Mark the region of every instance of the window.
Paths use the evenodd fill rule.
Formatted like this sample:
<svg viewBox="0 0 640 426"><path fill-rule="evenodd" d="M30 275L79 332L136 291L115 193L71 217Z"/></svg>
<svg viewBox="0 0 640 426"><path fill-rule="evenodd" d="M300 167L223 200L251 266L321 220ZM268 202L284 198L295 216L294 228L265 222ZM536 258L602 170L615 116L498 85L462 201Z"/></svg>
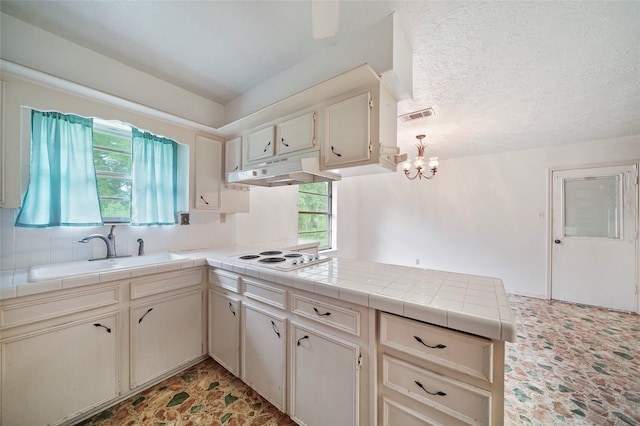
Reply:
<svg viewBox="0 0 640 426"><path fill-rule="evenodd" d="M110 121L51 111L39 111L24 107L21 112L26 121L29 116L30 127L24 131L24 142L29 141L31 149L28 186L15 225L23 227L76 226L99 225L105 223L129 223L133 225L169 225L177 223L178 212L188 210L189 158L189 146L136 128L118 121Z"/></svg>
<svg viewBox="0 0 640 426"><path fill-rule="evenodd" d="M298 240L304 240L319 241L319 249L327 249L331 248L332 234L332 218L331 214L332 204L331 183L326 182L299 184L298 201Z"/></svg>
<svg viewBox="0 0 640 426"><path fill-rule="evenodd" d="M100 201L100 209L102 217L105 222L129 222L130 216L131 194L132 139L131 127L117 122L110 122L94 119L93 132L93 158L96 172L98 196Z"/></svg>

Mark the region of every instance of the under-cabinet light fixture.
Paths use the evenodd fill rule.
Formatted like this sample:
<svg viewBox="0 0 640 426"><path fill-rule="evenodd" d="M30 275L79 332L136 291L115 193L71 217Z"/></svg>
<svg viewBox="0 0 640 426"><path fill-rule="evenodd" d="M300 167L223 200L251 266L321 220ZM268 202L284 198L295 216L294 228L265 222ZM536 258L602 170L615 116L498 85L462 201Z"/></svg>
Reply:
<svg viewBox="0 0 640 426"><path fill-rule="evenodd" d="M425 168L424 151L428 145L422 141L426 135L422 134L415 137L419 140L416 146L418 153L413 163L413 166L416 170L415 175L411 176L411 169L412 163L409 161L405 161L402 166L406 177L411 180L418 178L420 179L432 179L435 175L437 171L437 167L439 164L438 157L430 157L429 159L428 166L431 173L430 175L425 175Z"/></svg>

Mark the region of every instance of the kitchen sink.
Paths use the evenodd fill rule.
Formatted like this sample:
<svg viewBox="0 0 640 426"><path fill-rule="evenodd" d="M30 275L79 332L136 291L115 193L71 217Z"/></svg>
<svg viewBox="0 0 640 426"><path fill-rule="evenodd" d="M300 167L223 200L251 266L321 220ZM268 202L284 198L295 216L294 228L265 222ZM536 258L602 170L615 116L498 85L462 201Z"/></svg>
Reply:
<svg viewBox="0 0 640 426"><path fill-rule="evenodd" d="M43 265L29 267L28 280L32 282L76 276L109 271L127 268L131 268L187 259L185 257L166 252L160 252L143 256L131 257L126 257L88 261L80 261Z"/></svg>

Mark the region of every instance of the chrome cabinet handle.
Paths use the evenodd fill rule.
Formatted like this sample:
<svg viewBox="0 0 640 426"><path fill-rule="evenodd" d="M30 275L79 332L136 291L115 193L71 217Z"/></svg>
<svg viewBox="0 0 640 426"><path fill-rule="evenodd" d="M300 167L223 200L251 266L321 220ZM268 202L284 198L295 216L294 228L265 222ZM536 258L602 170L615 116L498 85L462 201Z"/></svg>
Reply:
<svg viewBox="0 0 640 426"><path fill-rule="evenodd" d="M334 150L334 146L331 146L331 149L332 153L339 157L343 156L342 155L342 154L339 153Z"/></svg>
<svg viewBox="0 0 640 426"><path fill-rule="evenodd" d="M209 205L209 201L208 203L205 198L201 195L200 198L206 205Z"/></svg>
<svg viewBox="0 0 640 426"><path fill-rule="evenodd" d="M263 152L265 152L266 153L268 148L271 144L271 141L269 141L265 146Z"/></svg>
<svg viewBox="0 0 640 426"><path fill-rule="evenodd" d="M233 309L232 304L233 303L229 302L229 309L234 316L236 316L236 313Z"/></svg>
<svg viewBox="0 0 640 426"><path fill-rule="evenodd" d="M302 340L307 339L309 339L309 337L310 336L306 335L302 337L297 340L297 346L300 346Z"/></svg>
<svg viewBox="0 0 640 426"><path fill-rule="evenodd" d="M289 147L289 144L285 143L284 138L281 138L281 142L285 147Z"/></svg>

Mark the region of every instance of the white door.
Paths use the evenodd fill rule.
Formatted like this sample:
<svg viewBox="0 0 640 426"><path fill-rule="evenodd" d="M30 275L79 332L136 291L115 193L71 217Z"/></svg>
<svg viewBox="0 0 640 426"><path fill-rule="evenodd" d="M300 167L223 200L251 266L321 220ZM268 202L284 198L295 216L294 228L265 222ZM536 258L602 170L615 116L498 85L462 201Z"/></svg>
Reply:
<svg viewBox="0 0 640 426"><path fill-rule="evenodd" d="M552 196L552 256L551 295L553 299L636 312L638 308L637 284L638 258L637 247L638 203L637 165L627 165L559 171L553 171Z"/></svg>

